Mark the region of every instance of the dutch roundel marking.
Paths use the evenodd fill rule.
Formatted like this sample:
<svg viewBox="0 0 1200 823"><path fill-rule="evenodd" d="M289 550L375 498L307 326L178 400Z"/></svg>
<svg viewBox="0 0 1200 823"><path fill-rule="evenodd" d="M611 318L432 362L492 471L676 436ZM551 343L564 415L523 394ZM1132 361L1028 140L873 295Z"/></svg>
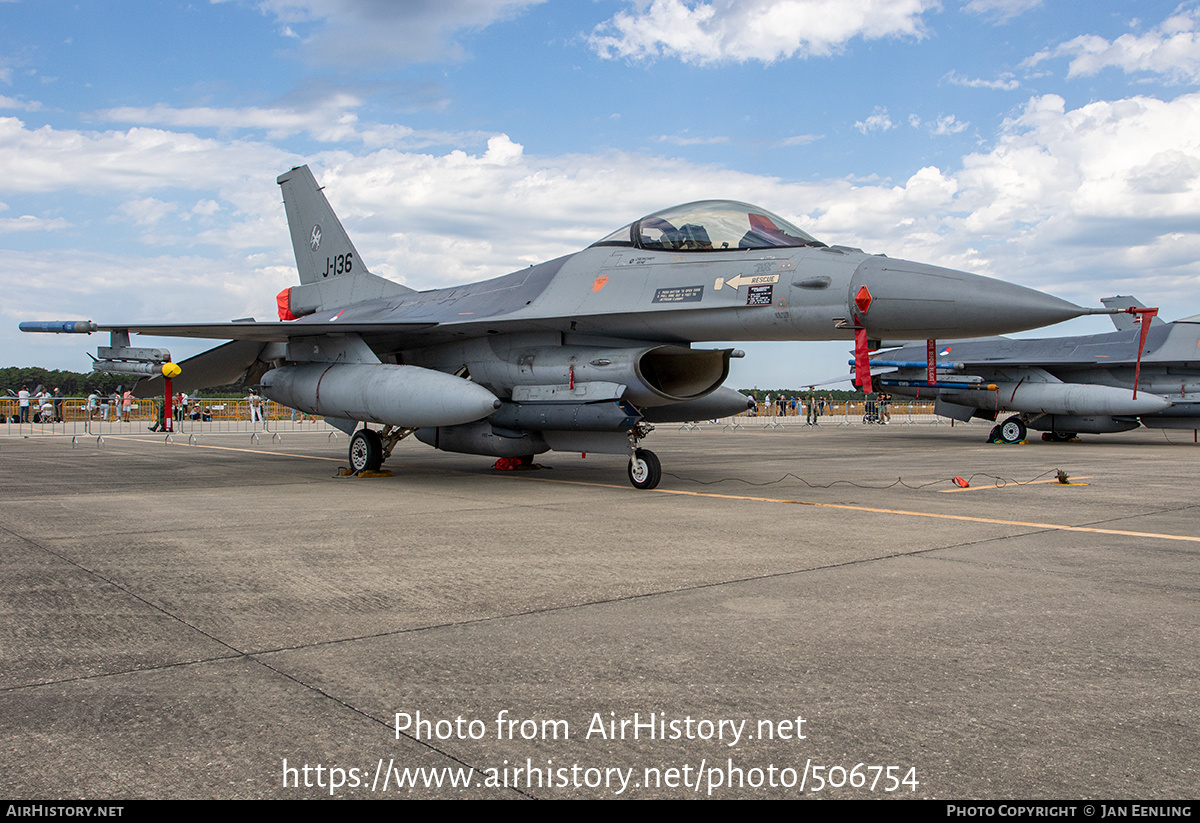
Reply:
<svg viewBox="0 0 1200 823"><path fill-rule="evenodd" d="M311 251L316 252L319 248L321 243L322 235L321 227L317 223L313 228L310 234L309 242Z"/></svg>

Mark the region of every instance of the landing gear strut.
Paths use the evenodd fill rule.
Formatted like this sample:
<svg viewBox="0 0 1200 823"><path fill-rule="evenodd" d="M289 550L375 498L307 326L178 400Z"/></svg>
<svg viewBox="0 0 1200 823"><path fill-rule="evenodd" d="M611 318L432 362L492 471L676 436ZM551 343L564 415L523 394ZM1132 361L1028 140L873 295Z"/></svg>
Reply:
<svg viewBox="0 0 1200 823"><path fill-rule="evenodd" d="M639 448L640 440L653 431L653 426L645 423L640 423L628 432L631 452L628 468L628 476L631 483L635 488L642 490L650 490L657 487L661 479L661 464L655 453L647 449Z"/></svg>

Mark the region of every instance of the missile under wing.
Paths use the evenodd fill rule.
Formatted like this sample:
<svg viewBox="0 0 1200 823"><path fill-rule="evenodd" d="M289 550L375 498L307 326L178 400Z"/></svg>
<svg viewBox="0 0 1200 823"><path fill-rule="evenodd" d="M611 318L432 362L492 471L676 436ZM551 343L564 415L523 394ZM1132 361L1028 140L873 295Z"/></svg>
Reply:
<svg viewBox="0 0 1200 823"><path fill-rule="evenodd" d="M158 323L31 322L20 325L26 331L113 334L97 366L127 370L130 332L232 341L184 362L177 385L184 390L227 380L258 384L266 397L327 419L351 434L350 459L355 470L378 468L399 440L410 434L439 449L527 461L548 450L630 454L629 479L637 488L652 488L660 481L660 462L641 442L655 424L734 414L749 407L749 398L722 386L737 350L695 347L709 340L803 340L955 337L1003 333L1046 325L1094 311L1039 292L986 277L825 244L765 209L734 201L702 201L653 212L578 252L477 284L419 292L370 273L306 165L279 176L301 283L278 294L279 322ZM138 384L139 396L162 394L161 377Z"/></svg>
<svg viewBox="0 0 1200 823"><path fill-rule="evenodd" d="M1139 427L1200 429L1200 316L1165 324L1144 314L1114 314L1115 332L1082 336L1021 340L1002 338L942 342L937 353L936 384L928 384L925 347L909 346L872 355L872 371L885 372L877 380L885 390L907 396L936 399L935 413L958 420L977 418L996 420L999 411L1016 412L993 430L992 438L1011 443L1025 439L1027 428L1047 432L1052 439L1067 440L1079 433L1121 432ZM1102 301L1111 308L1144 308L1135 298L1116 296ZM1150 322L1138 372L1138 353L1141 328L1133 319Z"/></svg>

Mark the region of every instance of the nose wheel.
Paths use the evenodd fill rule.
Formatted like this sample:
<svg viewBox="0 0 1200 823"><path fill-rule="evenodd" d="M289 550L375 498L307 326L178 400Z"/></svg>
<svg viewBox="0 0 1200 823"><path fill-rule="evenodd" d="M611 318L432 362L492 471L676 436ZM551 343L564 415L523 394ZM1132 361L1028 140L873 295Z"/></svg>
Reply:
<svg viewBox="0 0 1200 823"><path fill-rule="evenodd" d="M647 449L636 449L631 456L628 468L628 476L631 483L635 488L643 490L650 490L657 487L661 479L661 463L655 453Z"/></svg>

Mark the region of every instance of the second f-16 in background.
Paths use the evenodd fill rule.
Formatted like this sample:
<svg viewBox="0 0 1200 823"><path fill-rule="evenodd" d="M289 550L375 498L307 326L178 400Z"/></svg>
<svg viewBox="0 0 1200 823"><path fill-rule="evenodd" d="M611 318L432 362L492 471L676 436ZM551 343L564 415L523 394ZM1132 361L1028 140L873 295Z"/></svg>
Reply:
<svg viewBox="0 0 1200 823"><path fill-rule="evenodd" d="M1039 339L994 338L940 342L937 352L936 384L928 385L926 347L909 346L875 353L870 360L877 384L884 390L903 396L935 399L936 414L965 422L973 418L996 420L999 412L1014 412L992 431L992 437L1011 444L1025 439L1028 428L1048 433L1051 439L1068 440L1080 433L1123 432L1142 426L1153 428L1200 429L1200 315L1168 323L1145 315L1113 314L1116 332L1079 336ZM1136 298L1119 296L1104 299L1105 305L1115 309L1143 307ZM1138 351L1142 330L1137 322L1150 322L1138 370Z"/></svg>

